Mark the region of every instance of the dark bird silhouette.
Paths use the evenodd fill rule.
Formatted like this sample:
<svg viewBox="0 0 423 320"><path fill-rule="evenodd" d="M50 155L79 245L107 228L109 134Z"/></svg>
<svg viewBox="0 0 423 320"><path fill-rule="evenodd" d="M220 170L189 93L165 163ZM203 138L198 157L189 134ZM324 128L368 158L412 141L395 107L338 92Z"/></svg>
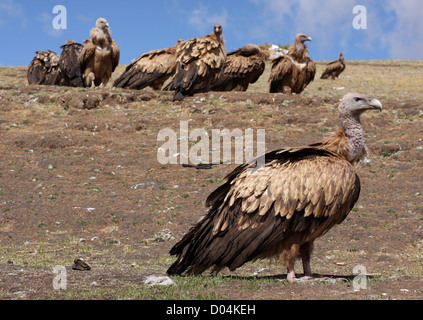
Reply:
<svg viewBox="0 0 423 320"><path fill-rule="evenodd" d="M52 51L48 50L49 51L36 51L35 53L36 55L31 62L28 67L27 74L27 79L29 84L45 85L59 85L61 81L62 77L60 68L59 63L60 56L56 53Z"/></svg>
<svg viewBox="0 0 423 320"><path fill-rule="evenodd" d="M256 45L252 44L248 44L243 47L227 55L225 66L220 73L216 74L210 86L209 91L245 91L248 89L249 85L255 83L263 73L265 69L265 59L260 48Z"/></svg>
<svg viewBox="0 0 423 320"><path fill-rule="evenodd" d="M214 26L214 32L201 38L196 38L188 40L178 46L177 53L177 68L175 76L172 80L163 90L175 90L173 101L182 101L185 97L194 95L196 93L207 91L210 84L214 76L221 71L224 66L226 59L226 52L224 43L222 27L218 24Z"/></svg>
<svg viewBox="0 0 423 320"><path fill-rule="evenodd" d="M297 257L302 259L305 277L312 277L310 258L315 240L323 235L334 226L343 222L358 200L360 192L360 180L352 166L368 156L360 116L366 110L382 110L382 105L379 101L360 94L349 93L340 100L339 109L340 129L319 143L303 147L282 149L268 153L259 161L253 161L238 167L227 176L225 183L209 195L206 202L209 211L170 251L170 255L176 255L177 259L166 272L170 275L191 274L200 274L210 268L216 273L226 266L233 271L251 260L275 257L287 268L287 281L296 281L294 266Z"/></svg>
<svg viewBox="0 0 423 320"><path fill-rule="evenodd" d="M341 51L339 59L328 64L324 72L321 77L321 79L327 79L331 78L334 80L338 78L341 73L345 70L346 66L344 56L342 52Z"/></svg>
<svg viewBox="0 0 423 320"><path fill-rule="evenodd" d="M62 52L59 61L59 65L61 70L62 78L62 85L76 87L82 87L84 86L79 63L78 58L83 49L83 45L72 40L68 40L62 47L61 45Z"/></svg>
<svg viewBox="0 0 423 320"><path fill-rule="evenodd" d="M182 40L178 40L174 47L156 50L145 53L131 62L127 67L125 71L114 83L113 87L136 89L140 90L149 86L155 90L159 90L163 87L164 83L174 75L176 71L176 56L177 46L183 42Z"/></svg>

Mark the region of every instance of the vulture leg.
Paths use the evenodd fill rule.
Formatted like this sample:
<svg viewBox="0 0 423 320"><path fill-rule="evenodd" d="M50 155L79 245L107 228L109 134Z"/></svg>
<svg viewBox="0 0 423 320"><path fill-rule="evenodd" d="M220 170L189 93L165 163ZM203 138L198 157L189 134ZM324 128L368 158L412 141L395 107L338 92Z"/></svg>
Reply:
<svg viewBox="0 0 423 320"><path fill-rule="evenodd" d="M310 261L311 253L313 248L313 244L311 243L304 243L300 248L300 253L302 260L304 273L304 277L311 278L313 277L311 270Z"/></svg>

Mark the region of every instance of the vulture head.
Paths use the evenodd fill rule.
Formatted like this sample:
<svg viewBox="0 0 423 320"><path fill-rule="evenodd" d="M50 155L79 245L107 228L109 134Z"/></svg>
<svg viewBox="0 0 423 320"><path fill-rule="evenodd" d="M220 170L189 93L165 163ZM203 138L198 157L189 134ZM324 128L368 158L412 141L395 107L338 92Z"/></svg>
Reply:
<svg viewBox="0 0 423 320"><path fill-rule="evenodd" d="M301 33L296 36L295 41L296 43L300 43L304 44L304 42L308 41L312 41L312 38L303 33Z"/></svg>
<svg viewBox="0 0 423 320"><path fill-rule="evenodd" d="M220 24L216 24L214 27L214 33L217 39L220 43L223 43L224 42L223 37L223 30L221 25Z"/></svg>
<svg viewBox="0 0 423 320"><path fill-rule="evenodd" d="M258 54L262 54L261 49L256 45L252 44L248 44L246 45L240 49L240 54L243 56L247 57L252 56Z"/></svg>
<svg viewBox="0 0 423 320"><path fill-rule="evenodd" d="M372 98L367 97L364 95L357 93L349 93L343 97L340 101L339 108L338 107L340 118L357 118L363 113L368 110L377 110L382 111L382 104L379 100Z"/></svg>
<svg viewBox="0 0 423 320"><path fill-rule="evenodd" d="M96 22L96 28L100 29L101 30L105 31L109 29L109 25L106 19L102 18L99 18Z"/></svg>

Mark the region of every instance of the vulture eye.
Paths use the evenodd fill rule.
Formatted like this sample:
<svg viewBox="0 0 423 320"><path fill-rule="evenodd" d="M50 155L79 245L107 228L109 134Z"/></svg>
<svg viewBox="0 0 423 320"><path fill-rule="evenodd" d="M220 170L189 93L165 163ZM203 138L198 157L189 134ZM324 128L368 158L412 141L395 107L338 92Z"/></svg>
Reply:
<svg viewBox="0 0 423 320"><path fill-rule="evenodd" d="M358 102L364 100L362 98L356 97L355 96L354 100L357 104Z"/></svg>

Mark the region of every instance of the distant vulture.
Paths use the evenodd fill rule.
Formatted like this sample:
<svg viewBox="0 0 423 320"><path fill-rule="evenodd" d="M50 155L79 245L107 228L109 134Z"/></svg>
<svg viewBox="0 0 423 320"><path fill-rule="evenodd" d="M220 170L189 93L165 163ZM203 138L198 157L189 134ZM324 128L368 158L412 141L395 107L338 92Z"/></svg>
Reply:
<svg viewBox="0 0 423 320"><path fill-rule="evenodd" d="M225 66L220 73L216 74L209 88L210 91L245 91L248 89L249 85L255 83L263 73L265 69L265 60L261 50L257 45L252 44L248 44L243 47L227 55Z"/></svg>
<svg viewBox="0 0 423 320"><path fill-rule="evenodd" d="M90 31L91 38L86 40L82 51L79 57L79 61L85 87L94 87L96 86L105 87L110 79L114 70L115 70L119 63L120 55L120 51L116 43L111 37L108 22L103 18L99 18L96 23L96 27Z"/></svg>
<svg viewBox="0 0 423 320"><path fill-rule="evenodd" d="M339 59L328 64L325 71L324 72L321 77L321 79L328 79L329 77L333 79L334 80L338 78L340 74L344 71L346 66L345 64L345 60L342 52L341 51Z"/></svg>
<svg viewBox="0 0 423 320"><path fill-rule="evenodd" d="M65 41L65 45L61 46L62 53L60 57L59 64L62 74L62 85L76 87L82 87L84 86L79 64L78 58L84 46L72 40Z"/></svg>
<svg viewBox="0 0 423 320"><path fill-rule="evenodd" d="M271 73L269 80L270 84L270 93L275 93L280 92L289 94L290 93L294 93L299 94L306 88L308 84L314 80L316 69L315 63L309 58L307 47L304 42L313 40L305 34L298 34L295 39L295 43L290 48L288 54L277 58L273 61Z"/></svg>
<svg viewBox="0 0 423 320"><path fill-rule="evenodd" d="M114 82L114 87L136 89L140 90L149 86L156 90L160 90L165 82L175 74L176 70L176 56L177 46L183 42L182 40L178 40L174 46L169 48L156 50L145 53L131 62L126 69L124 73Z"/></svg>
<svg viewBox="0 0 423 320"><path fill-rule="evenodd" d="M215 273L227 266L232 272L250 260L276 257L287 267L287 280L291 282L297 280L293 265L298 257L302 259L305 279L312 277L310 258L314 241L334 226L341 223L351 211L359 197L360 189L360 181L352 166L367 156L367 151L364 139L365 134L359 116L367 110L382 110L382 105L378 100L365 97L364 95L349 93L341 100L338 108L339 112L340 126L338 132L329 136L320 143L304 147L283 149L266 154L261 166L259 159L238 167L226 177L227 182L210 194L206 202L209 211L170 251L170 255L177 255L177 259L167 272L169 275L192 274L201 274L212 266Z"/></svg>
<svg viewBox="0 0 423 320"><path fill-rule="evenodd" d="M219 73L224 66L226 58L226 54L221 25L214 25L214 33L200 38L196 38L186 41L177 48L177 70L173 80L162 90L175 90L173 101L181 101L187 96L191 96L196 93L208 91L207 90L215 74Z"/></svg>
<svg viewBox="0 0 423 320"><path fill-rule="evenodd" d="M47 51L36 51L35 53L36 55L31 62L28 68L27 73L27 79L29 84L46 85L59 85L61 81L61 73L59 63L60 56L54 52L49 50Z"/></svg>

